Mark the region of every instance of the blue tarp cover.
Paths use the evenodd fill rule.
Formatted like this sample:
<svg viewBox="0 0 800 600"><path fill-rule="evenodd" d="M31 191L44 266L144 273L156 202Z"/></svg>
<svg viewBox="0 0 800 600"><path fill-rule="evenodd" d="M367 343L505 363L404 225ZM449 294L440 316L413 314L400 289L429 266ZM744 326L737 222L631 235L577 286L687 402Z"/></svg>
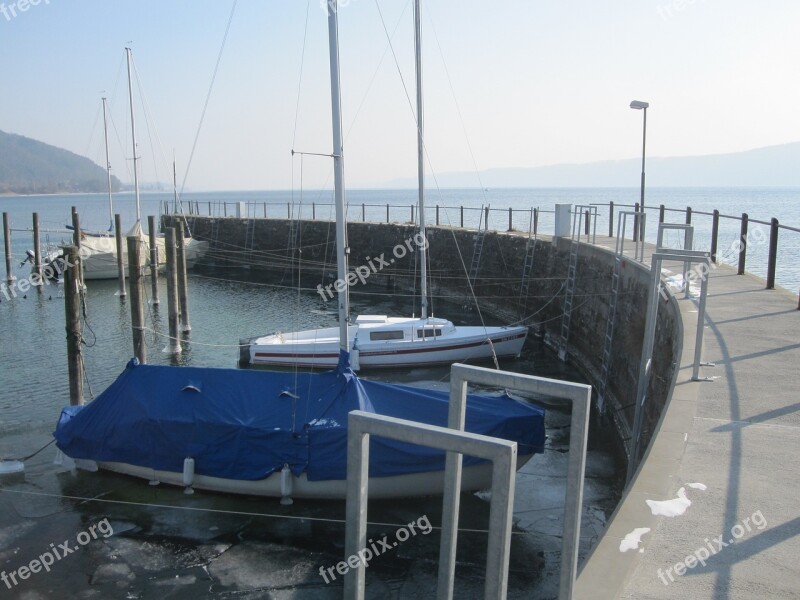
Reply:
<svg viewBox="0 0 800 600"><path fill-rule="evenodd" d="M143 365L132 360L117 380L88 406L63 408L54 436L58 446L67 456L105 462L119 462L180 473L185 457L193 457L197 474L231 479L259 480L288 464L296 476L305 471L309 480L346 479L347 414L355 409L442 426L447 424L448 392L361 380L348 367L345 353L336 370L320 373L303 373ZM518 442L520 455L544 451L544 409L506 396L468 395L465 430ZM444 469L444 452L372 436L370 454L370 475L379 477ZM479 459L464 456L464 465L474 464Z"/></svg>

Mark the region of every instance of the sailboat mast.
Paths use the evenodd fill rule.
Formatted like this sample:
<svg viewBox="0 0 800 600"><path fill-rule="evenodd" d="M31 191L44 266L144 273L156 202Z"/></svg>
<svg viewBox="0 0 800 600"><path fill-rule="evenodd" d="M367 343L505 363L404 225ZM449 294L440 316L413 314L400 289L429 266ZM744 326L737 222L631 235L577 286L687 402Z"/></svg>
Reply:
<svg viewBox="0 0 800 600"><path fill-rule="evenodd" d="M110 216L110 222L109 231L112 231L114 226L114 218L112 194L111 165L110 166L108 139L107 114L107 101L106 97L102 97L102 101L104 122L104 133L107 179L107 185Z"/></svg>
<svg viewBox="0 0 800 600"><path fill-rule="evenodd" d="M422 242L419 246L420 265L420 273L421 317L424 321L428 316L427 279L427 242L425 216L424 165L423 111L422 76L421 47L420 0L415 0L414 7L415 35L415 56L416 90L418 158L418 193L419 235Z"/></svg>
<svg viewBox="0 0 800 600"><path fill-rule="evenodd" d="M133 167L136 210L136 221L138 225L141 221L140 208L140 200L137 161L137 150L135 128L134 108L132 92L131 61L131 49L126 47L128 81L130 108L133 157Z"/></svg>
<svg viewBox="0 0 800 600"><path fill-rule="evenodd" d="M328 11L328 26L331 92L334 172L335 207L336 215L337 267L338 282L347 282L348 269L347 256L348 251L345 206L344 174L341 106L339 66L338 27L338 9L336 0L328 0L326 3ZM340 336L340 348L349 352L348 328L349 312L349 291L346 284L338 294L338 305Z"/></svg>

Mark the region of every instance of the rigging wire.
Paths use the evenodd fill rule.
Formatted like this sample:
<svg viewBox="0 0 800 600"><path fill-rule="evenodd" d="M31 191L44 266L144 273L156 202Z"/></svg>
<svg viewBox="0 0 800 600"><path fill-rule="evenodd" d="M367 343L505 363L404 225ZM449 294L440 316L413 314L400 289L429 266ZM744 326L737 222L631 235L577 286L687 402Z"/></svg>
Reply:
<svg viewBox="0 0 800 600"><path fill-rule="evenodd" d="M182 198L198 141L215 82L230 28L235 12L238 0L233 1L220 48L216 61L208 91L205 99L198 126L189 156L180 191L179 198Z"/></svg>

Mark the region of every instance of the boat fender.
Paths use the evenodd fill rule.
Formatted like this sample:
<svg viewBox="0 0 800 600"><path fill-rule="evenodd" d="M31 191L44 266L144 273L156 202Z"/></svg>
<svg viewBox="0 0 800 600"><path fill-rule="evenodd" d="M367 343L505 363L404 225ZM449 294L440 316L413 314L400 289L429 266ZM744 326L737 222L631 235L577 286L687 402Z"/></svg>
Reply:
<svg viewBox="0 0 800 600"><path fill-rule="evenodd" d="M183 482L186 487L184 490L184 494L190 495L194 493L192 487L195 470L195 463L193 458L188 457L184 459L182 476L183 478Z"/></svg>
<svg viewBox="0 0 800 600"><path fill-rule="evenodd" d="M293 500L291 497L293 485L291 469L289 467L286 463L281 470L281 496L280 505L293 505Z"/></svg>

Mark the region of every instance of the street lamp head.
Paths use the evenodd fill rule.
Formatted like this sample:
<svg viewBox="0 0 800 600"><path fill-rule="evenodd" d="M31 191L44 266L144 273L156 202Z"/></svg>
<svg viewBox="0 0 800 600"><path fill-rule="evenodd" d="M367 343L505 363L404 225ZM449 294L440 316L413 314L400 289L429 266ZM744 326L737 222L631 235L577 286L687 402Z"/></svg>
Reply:
<svg viewBox="0 0 800 600"><path fill-rule="evenodd" d="M635 109L646 109L649 107L649 103L647 102L635 100L630 103L630 108Z"/></svg>

